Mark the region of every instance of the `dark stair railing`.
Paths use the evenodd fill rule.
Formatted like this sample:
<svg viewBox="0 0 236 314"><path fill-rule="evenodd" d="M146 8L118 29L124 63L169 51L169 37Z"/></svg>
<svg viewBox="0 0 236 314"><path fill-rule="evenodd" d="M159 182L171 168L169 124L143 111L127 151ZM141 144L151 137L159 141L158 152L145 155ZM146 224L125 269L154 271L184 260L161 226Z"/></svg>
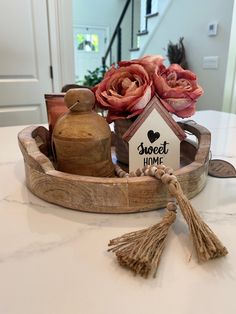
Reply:
<svg viewBox="0 0 236 314"><path fill-rule="evenodd" d="M131 43L129 51L136 51L140 49L137 46L137 39L135 43L135 39L134 35L136 30L134 29L135 27L134 19L135 19L134 13L135 11L135 0L127 0L121 14L114 31L107 49L105 53L104 57L102 57L102 61L103 73L107 72L106 71L106 62L109 55L110 55L110 67L113 62L112 59L112 48L116 38L117 40L117 46L116 63L118 63L122 58L122 30L121 25L128 9L131 3ZM148 19L149 19L158 15L158 12L154 13L150 13L152 12L152 0L147 0L146 5L146 22L145 29L141 31L136 32L136 36L139 36L148 34Z"/></svg>
<svg viewBox="0 0 236 314"><path fill-rule="evenodd" d="M110 53L110 66L112 62L112 58L111 54L113 45L116 38L117 38L117 64L122 58L122 30L121 25L124 18L129 7L129 6L131 2L131 49L133 49L134 43L134 0L127 0L124 7L120 17L118 21L114 31L107 49L103 58L102 59L102 65L104 73L105 73L106 65L106 61Z"/></svg>

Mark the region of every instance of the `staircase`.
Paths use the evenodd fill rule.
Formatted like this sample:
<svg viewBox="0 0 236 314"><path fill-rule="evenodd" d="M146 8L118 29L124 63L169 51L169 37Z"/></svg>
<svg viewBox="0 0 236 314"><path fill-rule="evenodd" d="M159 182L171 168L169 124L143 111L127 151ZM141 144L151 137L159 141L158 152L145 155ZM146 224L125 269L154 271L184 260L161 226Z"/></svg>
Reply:
<svg viewBox="0 0 236 314"><path fill-rule="evenodd" d="M173 0L127 0L121 15L116 26L110 42L108 46L107 51L102 59L102 63L105 72L106 66L109 66L113 63L117 63L123 59L127 59L127 57L123 57L124 53L130 59L135 59L145 55L145 51L147 46L151 40L166 13L168 8L172 1ZM127 36L130 36L130 46L128 55L124 50L122 43L124 36L127 40ZM127 15L129 15L130 23L130 35L126 24L125 30L123 30L122 24L124 19L127 19ZM114 46L117 46L114 54ZM108 56L110 61L108 63Z"/></svg>
<svg viewBox="0 0 236 314"><path fill-rule="evenodd" d="M142 8L141 4L141 10L140 14L141 20L141 27L144 26L137 34L137 48L135 49L130 49L130 59L135 59L140 57L144 55L147 46L152 39L153 36L157 30L160 23L161 23L162 19L165 15L170 4L171 4L172 0L158 0L154 1L154 0L152 2L152 11L149 13L145 14L145 12ZM142 4L142 2L146 2L146 0L140 2Z"/></svg>

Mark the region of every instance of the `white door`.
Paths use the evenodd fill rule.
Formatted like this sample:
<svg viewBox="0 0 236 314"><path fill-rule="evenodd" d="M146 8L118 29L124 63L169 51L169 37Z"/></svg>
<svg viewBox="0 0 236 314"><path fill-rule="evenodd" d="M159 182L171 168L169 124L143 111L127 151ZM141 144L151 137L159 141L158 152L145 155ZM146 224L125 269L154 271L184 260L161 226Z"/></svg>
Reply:
<svg viewBox="0 0 236 314"><path fill-rule="evenodd" d="M97 68L102 67L102 58L105 53L107 38L107 27L101 27L73 26L74 40L74 47L75 65L75 69L76 81L83 85L84 75L88 74L88 70L93 71Z"/></svg>
<svg viewBox="0 0 236 314"><path fill-rule="evenodd" d="M26 124L41 123L46 121L46 113L44 101L44 93L48 93L52 92L52 80L50 77L50 57L47 14L47 0L1 0L0 3L0 126Z"/></svg>

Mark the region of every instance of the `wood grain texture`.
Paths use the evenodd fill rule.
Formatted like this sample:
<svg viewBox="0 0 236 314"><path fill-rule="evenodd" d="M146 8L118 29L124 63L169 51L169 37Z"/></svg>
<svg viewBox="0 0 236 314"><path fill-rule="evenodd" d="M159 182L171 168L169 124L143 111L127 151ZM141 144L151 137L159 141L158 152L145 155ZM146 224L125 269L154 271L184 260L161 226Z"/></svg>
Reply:
<svg viewBox="0 0 236 314"><path fill-rule="evenodd" d="M26 182L27 186L34 194L48 202L72 209L90 212L105 213L124 213L146 211L165 207L168 199L167 191L161 182L151 177L121 178L109 178L82 176L59 171L55 169L53 163L50 159L50 149L44 149L48 147L48 132L45 128L32 126L21 131L18 135L18 139L20 148L24 157L26 178ZM195 135L198 139L198 148L192 143L187 140L183 141L181 145L181 160L182 166L175 172L184 192L188 198L192 198L200 192L206 184L208 169L208 161L211 136L209 130L193 122L181 123L182 127ZM43 148L44 153L40 152L40 148ZM40 146L36 145L40 142Z"/></svg>
<svg viewBox="0 0 236 314"><path fill-rule="evenodd" d="M111 157L111 131L108 124L105 119L92 110L95 103L95 96L91 90L84 88L72 89L68 90L64 97L65 103L70 110L70 111L59 118L56 123L52 135L52 139L54 146L55 155L57 162L57 169L63 172L87 176L104 177L114 177L114 166Z"/></svg>
<svg viewBox="0 0 236 314"><path fill-rule="evenodd" d="M160 101L157 95L154 95L153 97L143 111L132 124L128 130L123 134L123 139L128 142L129 142L138 129L144 122L154 109L160 114L162 118L173 132L178 137L180 141L184 140L186 137L186 135L182 129L175 121L172 117L170 113L166 110L160 102Z"/></svg>

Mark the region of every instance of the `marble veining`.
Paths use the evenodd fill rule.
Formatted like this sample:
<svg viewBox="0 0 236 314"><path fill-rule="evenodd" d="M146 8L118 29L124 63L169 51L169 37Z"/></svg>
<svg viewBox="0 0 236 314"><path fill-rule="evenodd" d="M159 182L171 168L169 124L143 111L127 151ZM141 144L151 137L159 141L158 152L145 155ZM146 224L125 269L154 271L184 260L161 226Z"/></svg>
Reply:
<svg viewBox="0 0 236 314"><path fill-rule="evenodd" d="M177 219L170 231L156 278L144 279L136 276L119 266L114 255L107 252L107 245L110 239L128 232L147 227L159 221L163 214L163 210L131 214L95 214L69 210L46 202L33 195L26 187L23 158L17 144L17 133L24 128L22 126L0 128L0 140L9 142L0 153L0 304L0 314L145 314L197 314L201 313L236 314L236 303L235 298L236 282L236 178L222 179L208 177L206 187L190 201L210 227L229 250L229 254L224 258L217 259L204 264L199 264L196 258L187 226L181 214L177 214ZM211 158L222 158L236 166L236 146L235 142L236 126L236 115L214 111L202 111L196 113L191 119L207 127L212 132Z"/></svg>
<svg viewBox="0 0 236 314"><path fill-rule="evenodd" d="M53 250L64 246L74 242L74 241L78 240L79 235L81 234L81 230L77 230L77 233L70 236L66 236L66 237L57 241L37 242L33 242L8 254L4 255L5 254L0 254L0 263L8 262L8 261L28 258L39 254L43 254Z"/></svg>

